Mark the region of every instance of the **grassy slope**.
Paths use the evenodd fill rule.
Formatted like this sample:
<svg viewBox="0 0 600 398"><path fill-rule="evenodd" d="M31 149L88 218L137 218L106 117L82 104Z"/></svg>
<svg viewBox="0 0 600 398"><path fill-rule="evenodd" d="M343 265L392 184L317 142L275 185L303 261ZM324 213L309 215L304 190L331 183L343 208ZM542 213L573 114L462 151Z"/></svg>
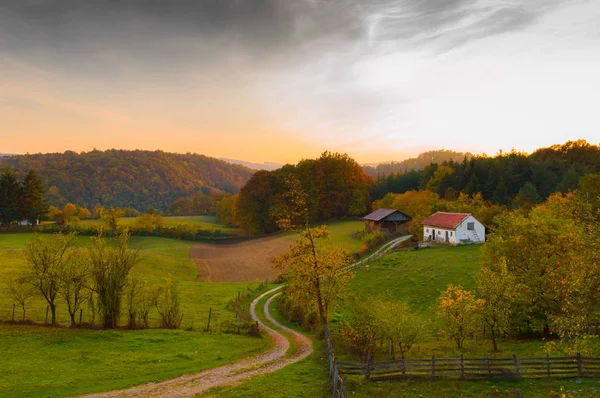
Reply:
<svg viewBox="0 0 600 398"><path fill-rule="evenodd" d="M160 379L165 379L223 364L267 348L270 344L268 340L241 336L195 332L155 330L133 331L95 331L0 325L0 351L4 360L0 377L0 395L9 395L12 390L24 395L38 396L49 388L56 391L57 395L66 395L92 391L102 391ZM180 283L182 310L184 314L183 327L204 328L209 307L213 309L213 325L234 315L225 308L227 303L238 291L257 284L226 283L214 284L196 282L197 267L188 257L190 242L150 237L131 237L131 247L140 249L143 259L135 272L148 278L150 283L162 283L170 272ZM31 236L30 234L0 234L0 282L26 268L21 249ZM38 299L28 307L28 318L44 322L46 304ZM9 319L12 311L12 302L0 290L0 319ZM59 323L67 324L68 317L64 304L59 300L57 314ZM89 237L79 237L79 246L89 246ZM90 311L84 307L84 320L89 319ZM17 318L21 314L17 308Z"/></svg>
<svg viewBox="0 0 600 398"><path fill-rule="evenodd" d="M351 285L351 290L362 295L375 295L387 292L394 298L399 300L408 301L414 309L420 312L425 316L432 316L435 312L436 301L442 291L446 289L449 284L459 284L469 290L475 289L475 275L479 268L479 256L481 247L476 245L455 247L439 247L408 251L397 251L374 261L365 268L358 269Z"/></svg>
<svg viewBox="0 0 600 398"><path fill-rule="evenodd" d="M364 225L362 221L339 221L326 224L330 233L330 236L327 242L329 244L341 245L342 246L352 253L356 253L360 251L361 241L352 237L352 233L364 230Z"/></svg>

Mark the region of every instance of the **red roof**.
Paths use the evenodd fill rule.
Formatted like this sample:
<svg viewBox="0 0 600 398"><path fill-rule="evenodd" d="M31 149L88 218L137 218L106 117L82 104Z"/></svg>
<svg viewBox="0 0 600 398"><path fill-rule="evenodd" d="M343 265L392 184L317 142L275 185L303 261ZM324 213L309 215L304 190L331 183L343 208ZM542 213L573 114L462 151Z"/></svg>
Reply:
<svg viewBox="0 0 600 398"><path fill-rule="evenodd" d="M441 212L437 212L426 219L421 223L424 225L439 227L444 228L449 228L453 229L460 225L464 219L471 215L470 213L455 213Z"/></svg>

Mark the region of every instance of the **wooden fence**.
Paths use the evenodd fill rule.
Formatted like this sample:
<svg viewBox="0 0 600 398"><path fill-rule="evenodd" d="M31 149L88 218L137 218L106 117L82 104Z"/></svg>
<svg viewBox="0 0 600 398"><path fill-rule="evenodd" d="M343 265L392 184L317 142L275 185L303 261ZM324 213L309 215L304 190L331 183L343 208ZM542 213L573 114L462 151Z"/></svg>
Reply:
<svg viewBox="0 0 600 398"><path fill-rule="evenodd" d="M327 324L324 324L324 330L325 338L329 367L329 381L331 388L333 398L346 398L346 392L345 381L341 376L339 367L335 357L332 345L330 334L330 330Z"/></svg>
<svg viewBox="0 0 600 398"><path fill-rule="evenodd" d="M578 354L572 357L553 357L523 358L519 359L514 355L510 358L464 358L461 354L460 358L437 358L433 356L429 359L404 359L367 364L343 362L338 362L339 373L343 375L363 375L369 380L382 380L398 378L408 378L421 377L475 379L494 378L542 378L546 377L559 378L575 377L579 378L592 377L600 377L600 358L584 357Z"/></svg>

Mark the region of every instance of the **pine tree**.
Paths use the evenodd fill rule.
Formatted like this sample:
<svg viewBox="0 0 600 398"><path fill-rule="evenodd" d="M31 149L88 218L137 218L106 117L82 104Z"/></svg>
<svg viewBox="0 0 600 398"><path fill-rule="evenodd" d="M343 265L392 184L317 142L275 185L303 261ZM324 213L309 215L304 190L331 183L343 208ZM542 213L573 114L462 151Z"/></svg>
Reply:
<svg viewBox="0 0 600 398"><path fill-rule="evenodd" d="M21 187L17 209L19 217L22 219L27 219L33 225L49 212L49 205L44 196L44 189L41 181L34 170L29 170Z"/></svg>
<svg viewBox="0 0 600 398"><path fill-rule="evenodd" d="M16 177L10 169L6 169L2 175L0 175L0 224L8 225L18 220L17 206L19 195L20 183Z"/></svg>

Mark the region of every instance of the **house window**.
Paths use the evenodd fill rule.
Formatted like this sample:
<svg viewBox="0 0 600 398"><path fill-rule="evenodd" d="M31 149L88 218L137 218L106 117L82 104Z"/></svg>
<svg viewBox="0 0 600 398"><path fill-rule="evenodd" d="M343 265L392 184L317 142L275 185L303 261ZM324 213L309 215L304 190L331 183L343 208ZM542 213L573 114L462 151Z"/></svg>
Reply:
<svg viewBox="0 0 600 398"><path fill-rule="evenodd" d="M427 227L426 230L427 234L429 231L429 229Z"/></svg>
<svg viewBox="0 0 600 398"><path fill-rule="evenodd" d="M453 236L453 232L450 232L450 236Z"/></svg>
<svg viewBox="0 0 600 398"><path fill-rule="evenodd" d="M438 235L441 235L441 231L438 231Z"/></svg>

